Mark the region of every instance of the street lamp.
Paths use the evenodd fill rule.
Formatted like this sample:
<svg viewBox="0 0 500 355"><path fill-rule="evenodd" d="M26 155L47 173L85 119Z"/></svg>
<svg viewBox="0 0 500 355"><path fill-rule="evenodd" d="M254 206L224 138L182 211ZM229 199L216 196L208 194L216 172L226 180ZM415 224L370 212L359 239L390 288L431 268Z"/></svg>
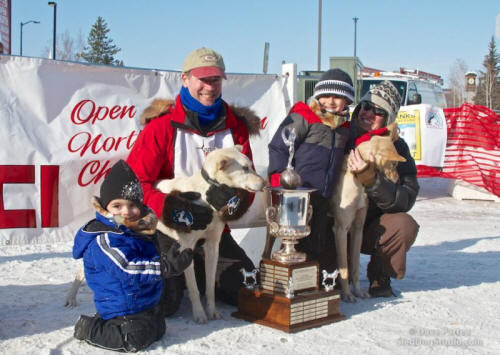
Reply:
<svg viewBox="0 0 500 355"><path fill-rule="evenodd" d="M54 11L53 22L53 48L52 59L55 60L56 58L56 20L57 6L56 2L52 1L50 1L49 0L48 5L53 7Z"/></svg>
<svg viewBox="0 0 500 355"><path fill-rule="evenodd" d="M28 24L31 23L39 24L40 23L39 21L32 20L25 22L21 22L20 25L20 56L24 55L22 53L23 31L23 26Z"/></svg>

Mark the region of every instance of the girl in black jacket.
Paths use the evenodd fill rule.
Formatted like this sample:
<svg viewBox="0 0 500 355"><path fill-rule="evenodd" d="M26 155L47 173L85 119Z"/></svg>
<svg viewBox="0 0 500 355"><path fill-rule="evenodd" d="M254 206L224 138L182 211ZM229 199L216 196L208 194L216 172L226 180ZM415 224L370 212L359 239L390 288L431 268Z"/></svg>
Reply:
<svg viewBox="0 0 500 355"><path fill-rule="evenodd" d="M367 272L370 283L369 293L374 297L389 297L393 295L390 283L390 278L403 279L406 269L406 254L416 238L419 227L415 220L407 213L414 205L419 189L417 178L417 171L414 160L405 141L401 137L394 143L398 153L406 159L405 163L398 164L397 169L399 176L399 183L394 183L375 171L372 164L364 162L356 148L351 150L348 157L348 167L357 177L364 186L369 199L369 206L363 234L362 252L371 256ZM401 99L397 90L391 82L384 81L365 94L353 112L351 123L351 142L365 134L370 136L374 132L394 122L400 106Z"/></svg>

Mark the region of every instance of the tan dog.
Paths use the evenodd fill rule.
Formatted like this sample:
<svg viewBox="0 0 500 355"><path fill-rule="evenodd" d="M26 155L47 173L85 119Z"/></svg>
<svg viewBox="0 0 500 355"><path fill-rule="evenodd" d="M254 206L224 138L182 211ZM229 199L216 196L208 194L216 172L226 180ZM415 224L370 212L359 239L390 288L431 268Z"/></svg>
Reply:
<svg viewBox="0 0 500 355"><path fill-rule="evenodd" d="M199 323L206 323L208 319L218 319L223 316L217 311L215 304L215 282L220 240L226 221L232 219L227 210L214 211L212 222L203 230L194 230L188 233L180 232L170 228L159 222L158 230L177 240L181 246L180 250L187 248L194 248L198 240L205 239L203 246L205 257L207 310L206 314L201 303L200 296L196 281L193 262L184 272L192 306L194 320ZM265 185L265 180L254 171L251 160L241 152L243 147L238 145L234 147L215 150L209 153L206 157L203 167L210 179L220 184L225 184L231 187L252 192L261 191ZM202 175L200 170L192 176L158 181L155 187L166 193L177 191L183 192L193 191L201 194L200 203L209 205L206 201L206 193L212 182L207 181Z"/></svg>
<svg viewBox="0 0 500 355"><path fill-rule="evenodd" d="M347 168L347 159L345 159L341 173L331 201L331 211L334 218L334 227L333 227L342 294L342 299L348 302L355 302L357 297L370 297L368 293L361 290L359 281L360 255L364 224L368 207L368 199L363 186ZM371 153L376 158L374 163L376 170L394 182L398 181L399 177L396 168L397 163L406 161L406 159L398 154L392 142L399 138L397 124L394 123L388 127L390 135L384 136L374 136L368 141L363 142L357 147L363 160L369 162ZM348 231L351 239L349 244L350 250L348 251ZM350 289L349 280L353 286L353 293ZM348 252L350 257L348 266Z"/></svg>

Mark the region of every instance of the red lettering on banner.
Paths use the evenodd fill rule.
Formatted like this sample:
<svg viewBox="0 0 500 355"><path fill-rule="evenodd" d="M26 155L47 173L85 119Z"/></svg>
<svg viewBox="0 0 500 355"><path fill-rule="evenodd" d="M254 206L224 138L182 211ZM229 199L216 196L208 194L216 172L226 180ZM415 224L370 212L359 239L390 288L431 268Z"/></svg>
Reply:
<svg viewBox="0 0 500 355"><path fill-rule="evenodd" d="M136 113L134 104L129 107L116 105L110 108L106 106L97 106L93 100L86 99L77 103L74 107L71 114L71 120L74 124L79 125L89 123L94 124L98 121L102 121L107 118L114 120L119 118L122 119L127 116L130 118L134 118Z"/></svg>
<svg viewBox="0 0 500 355"><path fill-rule="evenodd" d="M265 117L261 119L260 122L260 129L262 129L262 130L266 128L268 123L268 119L269 118Z"/></svg>
<svg viewBox="0 0 500 355"><path fill-rule="evenodd" d="M115 119L119 117L120 106L119 105L115 105L110 109L109 116L111 119Z"/></svg>
<svg viewBox="0 0 500 355"><path fill-rule="evenodd" d="M103 178L104 178L110 169L109 165L110 161L106 161L102 167L100 160L95 160L89 162L85 164L78 177L78 184L83 187L90 185L92 183L97 184Z"/></svg>
<svg viewBox="0 0 500 355"><path fill-rule="evenodd" d="M104 138L102 134L97 134L93 139L91 133L87 132L79 132L69 139L68 144L68 151L72 153L77 153L77 151L82 158L89 149L91 154L97 154L102 151L108 152L113 151L117 151L125 144L126 149L130 150L132 147L138 134L134 129L128 136L122 137L108 137Z"/></svg>
<svg viewBox="0 0 500 355"><path fill-rule="evenodd" d="M103 120L108 116L109 110L106 106L99 106L96 111L92 124L95 123L95 120Z"/></svg>
<svg viewBox="0 0 500 355"><path fill-rule="evenodd" d="M35 210L31 209L17 210L5 210L4 206L3 185L10 183L26 183L31 184L35 182L35 165L0 165L0 229L13 228L36 228Z"/></svg>

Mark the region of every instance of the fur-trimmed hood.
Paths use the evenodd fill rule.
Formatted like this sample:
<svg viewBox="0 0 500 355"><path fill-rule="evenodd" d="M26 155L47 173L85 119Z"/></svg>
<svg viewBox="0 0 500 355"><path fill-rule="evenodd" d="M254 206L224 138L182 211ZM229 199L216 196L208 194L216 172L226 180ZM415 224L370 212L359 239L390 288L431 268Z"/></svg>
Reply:
<svg viewBox="0 0 500 355"><path fill-rule="evenodd" d="M158 221L158 219L152 210L148 207L144 205L141 209L141 218L135 221L131 221L120 216L113 216L105 209L104 209L96 196L91 197L91 203L97 213L107 218L110 222L114 223L118 226L123 226L127 228L136 233L148 235L152 235L156 232L156 228Z"/></svg>
<svg viewBox="0 0 500 355"><path fill-rule="evenodd" d="M174 108L175 100L163 98L158 98L153 100L149 106L143 111L140 117L140 125L147 125L150 121L167 113ZM260 119L251 108L229 105L230 109L237 118L243 121L248 130L250 136L256 136L260 134Z"/></svg>
<svg viewBox="0 0 500 355"><path fill-rule="evenodd" d="M317 99L312 98L309 104L310 109L321 119L322 123L328 126L333 130L334 130L342 125L347 121L348 115L348 108L346 111L339 114L335 114L321 109L321 107Z"/></svg>

